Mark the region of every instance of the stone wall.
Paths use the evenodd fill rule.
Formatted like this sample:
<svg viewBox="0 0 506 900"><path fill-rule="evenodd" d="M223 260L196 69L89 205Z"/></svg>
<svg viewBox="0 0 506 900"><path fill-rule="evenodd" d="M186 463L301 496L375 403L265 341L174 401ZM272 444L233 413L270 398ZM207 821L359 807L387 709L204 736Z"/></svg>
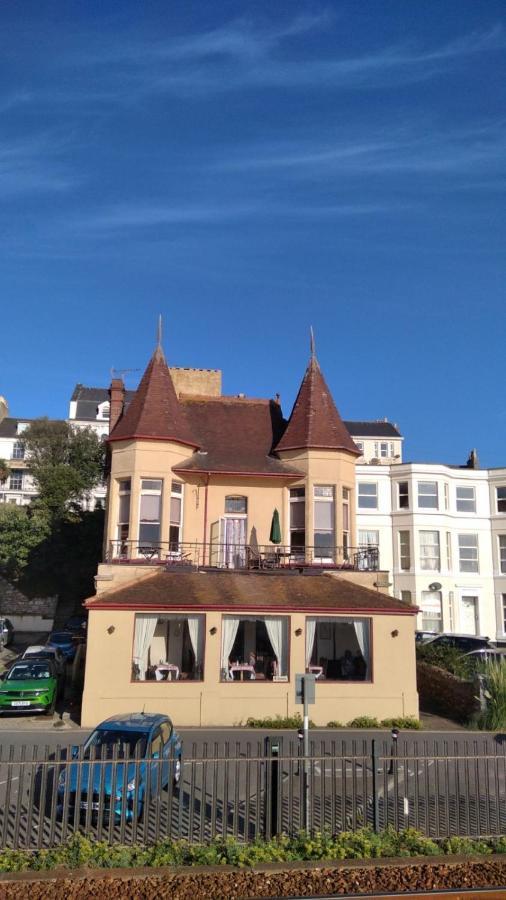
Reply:
<svg viewBox="0 0 506 900"><path fill-rule="evenodd" d="M0 576L0 614L10 619L16 631L44 631L51 630L54 620L58 600L57 596L30 598L17 589L12 583Z"/></svg>
<svg viewBox="0 0 506 900"><path fill-rule="evenodd" d="M479 703L477 696L478 691L473 682L464 680L443 669L418 660L417 665L417 684L421 710L443 715L457 721L467 721L478 711Z"/></svg>
<svg viewBox="0 0 506 900"><path fill-rule="evenodd" d="M221 396L221 385L222 375L221 370L215 370L188 368L170 368L170 372L175 389L177 394L198 395L212 396L217 397Z"/></svg>

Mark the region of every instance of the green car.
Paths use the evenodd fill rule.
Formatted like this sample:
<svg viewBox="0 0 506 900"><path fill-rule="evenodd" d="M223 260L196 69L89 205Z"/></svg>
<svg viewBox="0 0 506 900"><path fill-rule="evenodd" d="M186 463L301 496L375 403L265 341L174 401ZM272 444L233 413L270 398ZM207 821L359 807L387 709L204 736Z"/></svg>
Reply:
<svg viewBox="0 0 506 900"><path fill-rule="evenodd" d="M0 713L8 711L14 712L33 711L44 712L53 715L58 692L58 682L56 670L52 661L45 659L26 659L16 663L5 673L1 676L0 685Z"/></svg>

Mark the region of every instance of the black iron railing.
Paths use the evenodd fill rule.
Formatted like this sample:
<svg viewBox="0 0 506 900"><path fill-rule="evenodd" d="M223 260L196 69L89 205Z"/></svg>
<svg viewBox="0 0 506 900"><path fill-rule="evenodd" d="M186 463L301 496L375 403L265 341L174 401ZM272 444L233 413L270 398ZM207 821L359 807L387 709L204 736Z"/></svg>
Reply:
<svg viewBox="0 0 506 900"><path fill-rule="evenodd" d="M105 562L120 564L164 565L176 568L196 568L209 567L223 569L247 569L252 571L294 569L309 567L348 569L358 571L379 571L379 552L377 547L324 547L314 546L293 547L286 545L256 545L246 544L182 542L175 543L146 541L116 540L109 543Z"/></svg>

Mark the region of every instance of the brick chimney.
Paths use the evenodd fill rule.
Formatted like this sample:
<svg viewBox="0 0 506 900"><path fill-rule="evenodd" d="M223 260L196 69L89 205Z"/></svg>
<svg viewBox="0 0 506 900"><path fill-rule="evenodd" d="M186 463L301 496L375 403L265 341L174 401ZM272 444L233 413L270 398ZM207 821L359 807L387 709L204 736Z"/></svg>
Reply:
<svg viewBox="0 0 506 900"><path fill-rule="evenodd" d="M110 410L109 433L113 431L118 421L123 414L125 391L125 387L122 378L112 378L109 392L110 396Z"/></svg>

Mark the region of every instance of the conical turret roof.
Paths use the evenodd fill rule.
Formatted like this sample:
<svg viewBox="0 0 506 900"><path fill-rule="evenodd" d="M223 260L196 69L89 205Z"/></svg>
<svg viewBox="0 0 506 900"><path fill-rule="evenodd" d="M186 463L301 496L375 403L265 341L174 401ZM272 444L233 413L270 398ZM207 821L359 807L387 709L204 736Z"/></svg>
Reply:
<svg viewBox="0 0 506 900"><path fill-rule="evenodd" d="M340 416L321 371L316 356L312 354L287 425L283 435L277 445L276 451L300 449L327 449L344 450L359 456L360 454Z"/></svg>
<svg viewBox="0 0 506 900"><path fill-rule="evenodd" d="M135 394L127 409L114 428L109 438L110 441L138 438L157 440L169 440L195 448L199 446L192 434L183 409L178 400L167 363L160 344L153 354Z"/></svg>

